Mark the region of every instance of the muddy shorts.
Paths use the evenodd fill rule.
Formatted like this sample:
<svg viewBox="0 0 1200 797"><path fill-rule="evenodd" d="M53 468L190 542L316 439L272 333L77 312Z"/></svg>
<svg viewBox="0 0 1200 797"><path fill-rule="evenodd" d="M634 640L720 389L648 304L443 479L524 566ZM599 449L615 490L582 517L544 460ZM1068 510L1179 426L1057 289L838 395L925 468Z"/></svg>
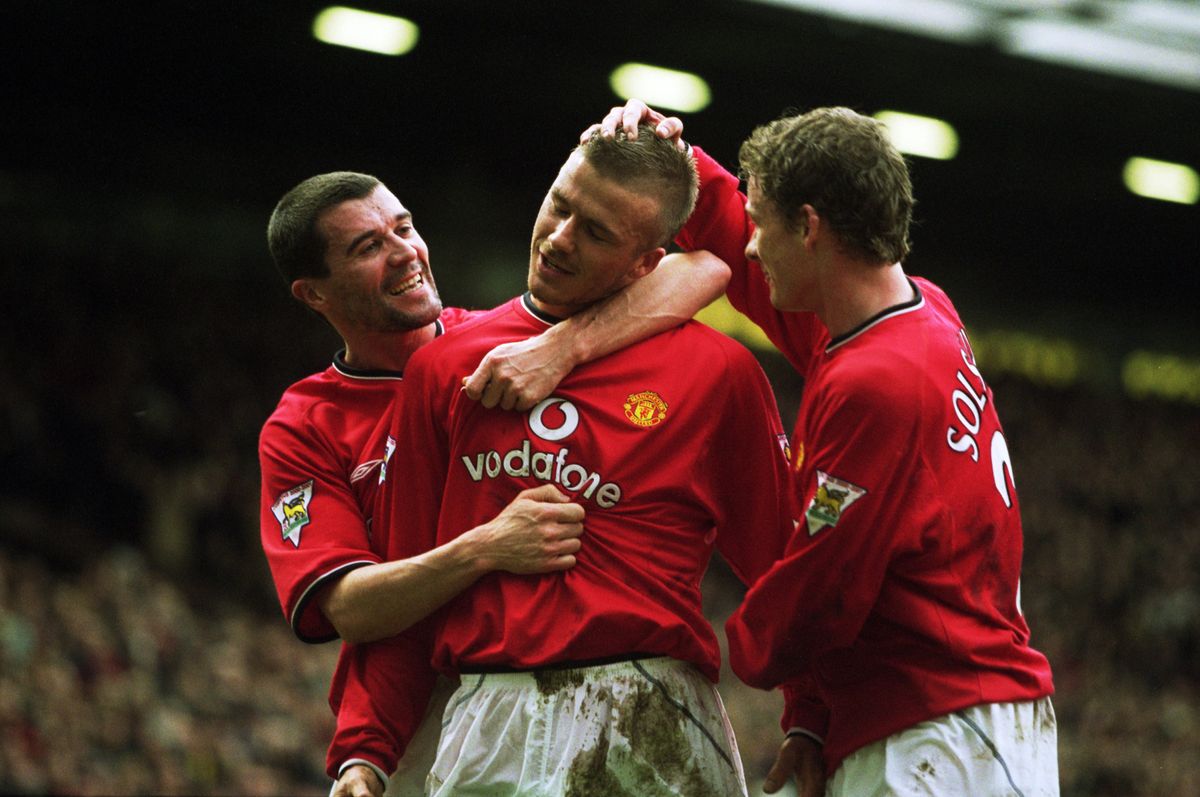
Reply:
<svg viewBox="0 0 1200 797"><path fill-rule="evenodd" d="M1056 720L1049 696L1032 702L983 704L921 723L863 747L846 758L827 784L826 797L881 797L893 795L920 795L990 797L1057 797L1059 793Z"/></svg>
<svg viewBox="0 0 1200 797"><path fill-rule="evenodd" d="M690 665L668 658L648 658L582 668L494 674L464 674L446 709L438 754L425 788L428 797L667 797L733 797L747 793L740 757L732 730L715 686Z"/></svg>

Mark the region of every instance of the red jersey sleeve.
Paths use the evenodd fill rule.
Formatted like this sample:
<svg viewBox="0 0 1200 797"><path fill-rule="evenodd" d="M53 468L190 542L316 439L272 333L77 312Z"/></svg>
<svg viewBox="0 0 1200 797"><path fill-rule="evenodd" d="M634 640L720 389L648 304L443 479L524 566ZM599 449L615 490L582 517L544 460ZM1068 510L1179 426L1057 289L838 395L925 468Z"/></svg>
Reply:
<svg viewBox="0 0 1200 797"><path fill-rule="evenodd" d="M353 759L365 759L387 773L392 773L424 718L437 676L430 665L430 624L428 620L396 637L368 644L343 646L331 687L330 704L336 718L336 730L327 754L327 773L336 780L340 766Z"/></svg>
<svg viewBox="0 0 1200 797"><path fill-rule="evenodd" d="M354 568L382 561L378 552L373 550L360 505L337 458L323 445L323 435L307 415L290 424L274 417L267 422L260 435L259 454L262 479L260 514L261 541L285 617L299 638L307 642L322 642L337 638L337 633L312 600L321 587Z"/></svg>
<svg viewBox="0 0 1200 797"><path fill-rule="evenodd" d="M771 387L761 368L749 352L736 343L726 345L728 365L724 370L728 375L722 387L730 394L725 401L714 401L714 405L737 410L724 412L712 429L710 444L717 455L703 460L712 463L710 470L717 530L716 546L735 574L747 585L752 584L782 556L792 529L788 495L789 473L788 444Z"/></svg>

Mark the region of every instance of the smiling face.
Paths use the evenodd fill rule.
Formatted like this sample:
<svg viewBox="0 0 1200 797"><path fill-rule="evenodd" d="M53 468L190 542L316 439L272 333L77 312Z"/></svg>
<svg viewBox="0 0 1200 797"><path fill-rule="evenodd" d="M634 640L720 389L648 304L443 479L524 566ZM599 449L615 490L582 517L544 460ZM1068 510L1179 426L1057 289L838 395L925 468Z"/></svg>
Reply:
<svg viewBox="0 0 1200 797"><path fill-rule="evenodd" d="M329 268L329 276L297 280L292 290L303 300L323 315L345 336L358 332L404 332L424 327L437 319L442 307L430 269L428 249L413 225L411 214L382 183L365 197L340 203L321 214L316 225L325 243L325 260Z"/></svg>
<svg viewBox="0 0 1200 797"><path fill-rule="evenodd" d="M815 310L815 263L804 245L804 229L793 229L776 204L764 195L756 179L752 176L748 183L746 210L756 227L746 250L747 258L759 263L770 288L770 299L775 308L788 311Z"/></svg>
<svg viewBox="0 0 1200 797"><path fill-rule="evenodd" d="M608 296L654 269L666 250L653 243L660 234L660 205L653 197L630 189L599 174L579 151L574 151L564 164L542 204L533 229L528 286L538 306L552 315L565 318Z"/></svg>

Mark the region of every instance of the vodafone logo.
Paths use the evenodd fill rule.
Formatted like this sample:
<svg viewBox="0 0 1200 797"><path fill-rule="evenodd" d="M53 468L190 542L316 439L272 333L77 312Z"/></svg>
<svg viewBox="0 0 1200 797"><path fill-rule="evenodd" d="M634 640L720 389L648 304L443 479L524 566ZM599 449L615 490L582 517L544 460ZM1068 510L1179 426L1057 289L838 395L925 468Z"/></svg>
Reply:
<svg viewBox="0 0 1200 797"><path fill-rule="evenodd" d="M529 418L529 425L532 432L543 440L554 442L561 440L571 435L578 428L579 416L577 408L569 401L562 398L552 397L544 400L538 404L531 410ZM546 412L557 406L557 412ZM558 422L557 426L547 425Z"/></svg>
<svg viewBox="0 0 1200 797"><path fill-rule="evenodd" d="M537 445L527 438L515 447L505 451L494 449L464 455L460 458L470 479L475 482L508 477L519 479L531 478L556 484L577 499L592 500L601 508L613 508L622 499L622 489L618 484L605 481L601 474L574 460L574 452L564 446L555 451L539 451ZM537 404L528 414L528 426L533 435L543 441L558 442L570 437L579 427L580 417L577 407L565 398L551 397Z"/></svg>

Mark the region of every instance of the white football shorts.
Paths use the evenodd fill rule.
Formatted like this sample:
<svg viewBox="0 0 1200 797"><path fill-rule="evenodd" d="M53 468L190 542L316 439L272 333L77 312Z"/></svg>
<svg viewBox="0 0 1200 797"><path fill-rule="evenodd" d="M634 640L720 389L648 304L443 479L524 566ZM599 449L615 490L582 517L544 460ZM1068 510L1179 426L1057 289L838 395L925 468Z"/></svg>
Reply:
<svg viewBox="0 0 1200 797"><path fill-rule="evenodd" d="M716 686L690 665L668 658L648 658L569 669L550 669L533 672L466 674L446 709L438 754L426 786L429 797L480 797L498 795L518 797L580 797L630 794L645 797L709 794L732 797L747 794L739 751Z"/></svg>
<svg viewBox="0 0 1200 797"><path fill-rule="evenodd" d="M894 795L927 795L941 797L1059 797L1056 719L1049 696L1035 701L982 704L918 724L861 748L846 758L827 784L826 797L890 797Z"/></svg>

